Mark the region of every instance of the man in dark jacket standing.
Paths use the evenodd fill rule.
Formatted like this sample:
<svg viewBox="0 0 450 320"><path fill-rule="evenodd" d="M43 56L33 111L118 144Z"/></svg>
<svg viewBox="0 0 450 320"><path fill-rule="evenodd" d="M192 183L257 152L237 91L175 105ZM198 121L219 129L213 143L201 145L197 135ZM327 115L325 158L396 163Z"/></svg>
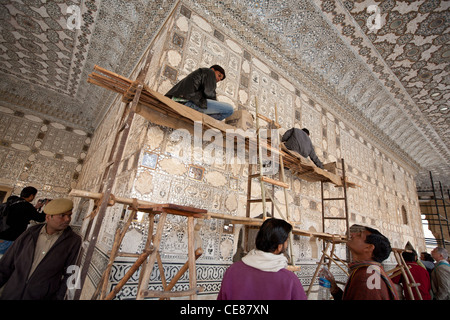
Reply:
<svg viewBox="0 0 450 320"><path fill-rule="evenodd" d="M214 65L209 68L200 68L194 71L179 82L170 90L166 94L167 97L171 98L175 101L190 107L193 109L206 114L218 120L222 120L232 115L234 111L233 106L224 102L217 101L216 92L217 83L225 79L225 70L220 66Z"/></svg>
<svg viewBox="0 0 450 320"><path fill-rule="evenodd" d="M30 221L43 222L45 221L45 215L43 212L39 212L38 209L43 206L44 202L38 202L35 207L31 203L35 198L38 191L33 187L29 186L22 189L20 196L12 200L7 199L10 203L8 207L8 216L6 221L9 228L0 233L0 254L4 254L9 247L26 229Z"/></svg>
<svg viewBox="0 0 450 320"><path fill-rule="evenodd" d="M68 267L75 264L81 243L81 237L71 230L70 225L73 203L70 199L56 199L49 202L44 209L46 223L30 227L17 239L0 260L0 287L4 286L2 294L0 298L6 300L63 300L67 289L67 281L70 276L67 272Z"/></svg>
<svg viewBox="0 0 450 320"><path fill-rule="evenodd" d="M319 168L323 169L323 163L319 159L316 154L309 135L309 130L305 128L301 129L296 128L292 128L287 130L282 137L282 142L285 142L285 146L290 150L292 150L298 153L302 156L306 158L310 157L310 158L315 164Z"/></svg>

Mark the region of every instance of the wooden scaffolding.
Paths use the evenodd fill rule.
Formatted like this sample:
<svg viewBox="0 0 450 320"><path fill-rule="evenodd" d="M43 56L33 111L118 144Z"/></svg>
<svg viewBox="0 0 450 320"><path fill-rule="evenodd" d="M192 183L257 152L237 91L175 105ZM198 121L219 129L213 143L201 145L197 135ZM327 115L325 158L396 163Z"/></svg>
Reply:
<svg viewBox="0 0 450 320"><path fill-rule="evenodd" d="M108 207L120 201L112 193L113 186L133 118L137 114L154 123L176 129L186 129L192 133L194 123L200 122L204 130L213 129L225 132L236 128L194 110L186 106L179 104L146 86L143 81L148 71L152 56L149 53L135 82L95 65L95 72L89 75L88 82L118 93L122 96L122 100L126 104L110 155L108 163L103 175L101 189L95 193L79 190L73 190L70 195L77 197L87 197L95 200L96 204L92 216L97 216L93 226L92 234L87 247L82 249L79 255L78 263L81 267L80 282L83 287L97 241L97 237ZM346 177L317 167L311 161L295 154L284 148L275 150L269 145L260 143L257 139L244 137L247 148L255 143L260 148L269 149L280 157L284 168L291 170L293 174L304 180L321 182L323 198L323 183L330 183L345 190L349 187L357 187L354 183L348 181ZM264 219L234 216L216 213L212 213L196 208L189 208L178 206L174 204L159 204L144 202L134 199L119 199L124 203L128 204L132 212L129 219L133 218L137 211L142 211L149 214L152 222L155 215L180 214L200 220L213 218L226 220L233 224L239 224L258 227L263 223ZM141 265L145 267L139 282L138 299L152 296L163 298L180 295L169 291L177 281L176 276L168 286L163 282L164 292L150 292L142 285L148 285L149 275L156 260L162 269L158 250L162 225L158 224L158 229L155 235L149 230L149 239L142 254L138 255L136 262L130 271L118 285L123 286L129 278ZM118 291L117 287L107 295L106 286L111 268L126 231L125 227L117 231L109 263L103 275L94 297L100 296L102 299L113 298ZM190 239L188 260L180 272L186 272L189 268L190 282L190 289L182 294L194 297L201 289L195 286L195 261L201 254L201 247L194 248ZM346 241L347 235L328 234L324 229L320 232L307 231L299 229L294 221L290 221L289 215L286 220L293 225L292 234L309 237L315 237L325 241ZM188 236L193 238L193 222L189 222ZM78 289L73 297L78 300L82 290ZM322 199L322 211L324 202L331 199ZM346 204L346 190L344 196ZM346 216L348 227L348 216Z"/></svg>

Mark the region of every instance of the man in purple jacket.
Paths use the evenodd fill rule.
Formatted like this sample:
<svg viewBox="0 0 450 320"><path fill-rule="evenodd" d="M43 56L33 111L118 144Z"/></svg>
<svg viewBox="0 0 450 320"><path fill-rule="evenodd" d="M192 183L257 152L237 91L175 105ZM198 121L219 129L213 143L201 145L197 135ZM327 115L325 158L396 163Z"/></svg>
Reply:
<svg viewBox="0 0 450 320"><path fill-rule="evenodd" d="M256 249L251 250L242 260L234 263L225 272L217 299L220 300L306 300L307 298L304 290L297 276L292 272L286 269L288 264L287 259L284 254L287 248L287 243L289 234L292 230L292 226L284 220L274 218L270 218L263 223L256 237Z"/></svg>

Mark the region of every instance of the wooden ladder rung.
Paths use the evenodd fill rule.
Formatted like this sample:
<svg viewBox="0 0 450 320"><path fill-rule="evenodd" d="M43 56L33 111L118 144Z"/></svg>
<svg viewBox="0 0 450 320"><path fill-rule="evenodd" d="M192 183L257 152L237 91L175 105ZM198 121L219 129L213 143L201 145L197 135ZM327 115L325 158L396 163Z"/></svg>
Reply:
<svg viewBox="0 0 450 320"><path fill-rule="evenodd" d="M257 113L256 116L261 119L267 122L267 123L271 123L272 124L278 128L281 128L281 125L280 125L276 122L265 116L259 113Z"/></svg>
<svg viewBox="0 0 450 320"><path fill-rule="evenodd" d="M418 287L422 284L418 283L411 283L407 284L409 287Z"/></svg>
<svg viewBox="0 0 450 320"><path fill-rule="evenodd" d="M301 266L297 266L289 265L285 268L288 270L294 272L300 272L301 270Z"/></svg>
<svg viewBox="0 0 450 320"><path fill-rule="evenodd" d="M258 203L263 201L263 199L250 199L246 201L249 203ZM270 198L266 198L266 200L264 201L268 202L272 202L272 199Z"/></svg>
<svg viewBox="0 0 450 320"><path fill-rule="evenodd" d="M261 181L275 185L288 189L289 187L289 185L288 184L281 181L270 178L265 176L261 176Z"/></svg>

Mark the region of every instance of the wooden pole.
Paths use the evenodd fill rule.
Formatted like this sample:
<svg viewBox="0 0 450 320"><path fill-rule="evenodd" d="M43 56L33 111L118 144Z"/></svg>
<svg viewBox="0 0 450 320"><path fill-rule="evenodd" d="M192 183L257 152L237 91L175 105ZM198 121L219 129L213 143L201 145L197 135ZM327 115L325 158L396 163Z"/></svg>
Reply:
<svg viewBox="0 0 450 320"><path fill-rule="evenodd" d="M164 288L165 291L169 291L174 287L177 282L181 277L189 268L189 261L187 261L180 269L172 279L168 285ZM203 252L202 248L198 248L195 252L195 260L197 260L203 253Z"/></svg>
<svg viewBox="0 0 450 320"><path fill-rule="evenodd" d="M132 206L135 200L136 200L138 206L143 205L152 205L156 204L148 201L131 198L127 198L119 197L114 196L114 200L110 199L109 198L108 204L111 205L115 203L119 203L128 205ZM88 198L98 200L102 198L103 194L104 193L100 193L87 191L75 189L72 189L69 194L69 196L73 197L77 197Z"/></svg>
<svg viewBox="0 0 450 320"><path fill-rule="evenodd" d="M147 250L143 252L121 280L119 282L107 296L104 300L112 300L121 289L131 277L137 270L145 261L151 252L150 250Z"/></svg>
<svg viewBox="0 0 450 320"><path fill-rule="evenodd" d="M196 269L195 265L196 261L195 256L194 239L195 241L194 234L194 217L192 216L188 216L187 226L188 228L188 253L189 275L189 281L190 289L195 289L197 286ZM196 298L196 294L191 295L192 300Z"/></svg>
<svg viewBox="0 0 450 320"><path fill-rule="evenodd" d="M411 300L415 300L414 297L410 284L410 282L408 278L408 276L405 271L405 266L402 261L401 256L399 252L395 250L392 251L394 251L394 255L397 261L397 262L401 268L400 269L403 277L404 277L406 284L406 288Z"/></svg>
<svg viewBox="0 0 450 320"><path fill-rule="evenodd" d="M324 263L325 258L325 254L322 254L322 256L320 260L313 276L311 280L311 282L308 288L307 293L307 297L309 297L311 291L313 286L313 284L320 270L320 268ZM324 252L328 252L327 251L330 245L330 241L329 243L328 241L325 249Z"/></svg>
<svg viewBox="0 0 450 320"><path fill-rule="evenodd" d="M109 262L107 267L102 278L102 282L100 299L103 299L105 295L108 283L110 273L115 259L119 250L124 237L136 214L134 209L130 214L127 221L121 231L118 227L116 234L113 245L111 250ZM100 283L99 286L100 288Z"/></svg>
<svg viewBox="0 0 450 320"><path fill-rule="evenodd" d="M80 284L82 289L83 287L94 252L101 226L109 203L109 199L115 182L116 175L118 171L121 158L122 158L135 113L134 112L135 108L139 102L143 87L143 81L148 72L152 56L150 52L146 58L144 65L137 77L137 81L140 82L136 89L135 95L128 109L126 108L122 116L124 123L123 129L117 131L114 144L114 148L111 152L110 156L114 156L114 161L111 168L106 169L103 176L102 181L104 183L105 189L104 195L107 200L105 201L101 201L91 237L85 253L83 265L81 263L84 253L83 249L80 250L77 261L80 265L81 269L80 278ZM76 289L74 296L74 300L79 300L81 293L81 289Z"/></svg>
<svg viewBox="0 0 450 320"><path fill-rule="evenodd" d="M138 285L137 300L142 300L143 298L142 292L147 289L154 263L155 263L157 250L159 250L159 247L162 235L167 214L166 212L162 212L159 219L156 233L154 237L153 246L154 250L150 256L145 266L145 269L139 284Z"/></svg>
<svg viewBox="0 0 450 320"><path fill-rule="evenodd" d="M419 300L423 300L419 289L417 284L406 263L403 257L399 252L398 254L402 262L402 263L405 267L406 272L409 277L410 282L408 286L410 287L414 287L419 298Z"/></svg>

